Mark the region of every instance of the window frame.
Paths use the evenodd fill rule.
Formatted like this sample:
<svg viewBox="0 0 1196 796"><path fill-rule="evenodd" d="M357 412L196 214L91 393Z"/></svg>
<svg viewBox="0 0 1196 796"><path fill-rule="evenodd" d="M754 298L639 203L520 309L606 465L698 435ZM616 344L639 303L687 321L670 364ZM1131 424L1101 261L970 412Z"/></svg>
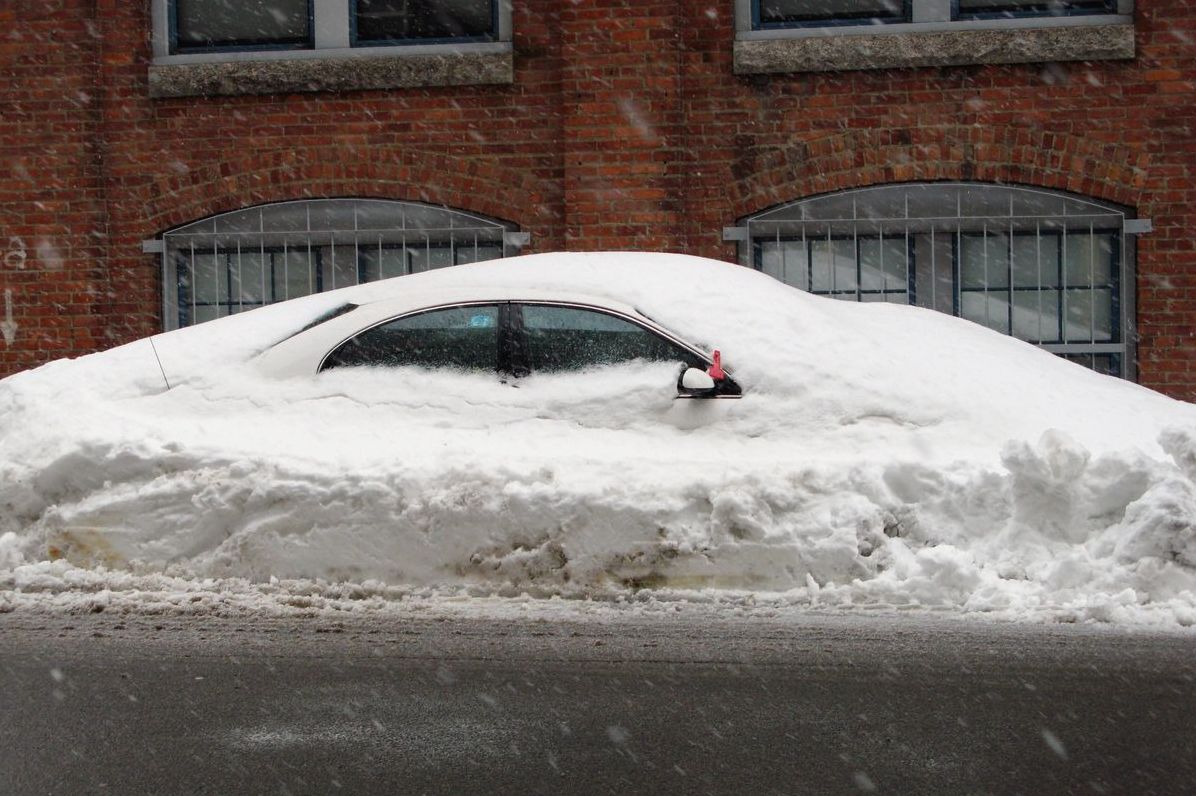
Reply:
<svg viewBox="0 0 1196 796"><path fill-rule="evenodd" d="M788 26L762 24L759 12L760 0L735 0L735 40L733 50L733 73L743 75L933 67L982 64L1010 64L1067 61L1130 60L1137 56L1134 23L1135 0L1108 0L1111 10L1077 12L1067 15L959 15L958 0L906 0L910 9L907 22L888 20L867 21L846 20Z"/></svg>
<svg viewBox="0 0 1196 796"><path fill-rule="evenodd" d="M283 46L245 47L239 45L201 50L178 51L175 0L151 0L151 21L152 67L163 67L223 63L331 59L392 56L415 57L420 55L443 57L513 56L511 3L492 0L494 31L493 36L484 40L412 40L396 43L354 45L353 24L355 5L348 0L309 0L311 35L311 45L302 47Z"/></svg>
<svg viewBox="0 0 1196 796"><path fill-rule="evenodd" d="M880 34L933 30L940 31L1000 27L1021 27L1028 19L1045 27L1064 26L1075 23L1069 20L1079 20L1080 24L1095 24L1092 18L1108 18L1118 21L1132 21L1135 0L1104 0L1108 9L1080 10L1065 14L1054 14L1047 12L1022 14L1001 12L960 15L959 0L901 0L907 18L900 20L846 18L828 20L824 22L804 22L791 24L762 22L760 7L763 0L736 0L738 38L770 38L779 36L810 35L826 28L832 28L836 34L847 33L851 29ZM888 25L901 25L901 29L887 30Z"/></svg>
<svg viewBox="0 0 1196 796"><path fill-rule="evenodd" d="M1028 223L1033 218L1037 232L993 226L991 235L1009 236L1006 245L1012 250L1014 239L1026 233L1059 238L1056 282L1041 281L1033 290L1059 292L1059 340L1030 340L1015 334L1013 294L1025 291L1011 284L1003 289L1009 293L1009 331L993 330L1066 358L1112 356L1118 372L1112 375L1136 381L1136 235L1149 230L1149 223L1139 224L1131 208L1064 191L1015 184L953 181L880 184L815 195L775 205L740 219L724 239L740 241L740 263L765 273L765 244L828 240L827 234L810 235L779 231L784 224L801 229L855 226L856 234L831 233L829 240L877 237L863 230L890 224L901 227L912 248L914 237L928 233L918 225L929 225L931 236L946 234L950 239L951 315L970 320L961 310L964 293L1002 293L1001 288L964 289L962 282L963 239L986 235L982 230L963 230L957 225L989 216L922 217L908 214L903 217L883 218L856 212L856 198L867 198L869 192L889 189L916 190L972 190L989 188L1007 193L1011 202L1021 193L1040 194L1065 202L1064 207L1086 205L1093 210L1016 216ZM1111 241L1110 284L1091 281L1085 285L1068 284L1066 238L1073 235L1108 236ZM1093 296L1102 289L1109 292L1110 339L1068 339L1067 297L1084 290ZM817 203L823 200L844 200L851 198L851 217L819 217ZM831 298L850 298L868 291L853 289L813 290L808 277L804 288L799 280L786 282L797 289ZM1089 227L1052 229L1045 221L1070 216L1090 218ZM947 313L941 301L922 302L915 283L910 285L905 303ZM912 281L919 265L907 247L906 281ZM928 278L937 285L940 273L931 260ZM808 267L812 259L809 246L797 246ZM776 232L753 232L753 225L762 225L762 231L776 224ZM861 265L857 244L855 258L857 273ZM1098 319L1094 314L1088 319L1092 329ZM938 291L944 303L948 294ZM801 272L788 269L786 276ZM971 321L988 328L982 321Z"/></svg>
<svg viewBox="0 0 1196 796"><path fill-rule="evenodd" d="M453 302L435 306L422 308L387 318L355 331L342 339L329 349L321 358L316 370L317 374L340 367L367 367L365 366L336 366L328 364L329 359L353 340L380 327L402 320L441 311L474 307L497 307L497 317L496 338L497 344L496 359L494 373L499 376L509 371L504 369L504 365L509 369L511 353L510 326L509 322L510 302L502 300L477 300L479 301ZM492 371L483 370L476 372L487 373Z"/></svg>
<svg viewBox="0 0 1196 796"><path fill-rule="evenodd" d="M516 254L530 242L530 233L520 232L517 224L455 207L405 200L358 196L309 198L251 205L201 218L162 232L159 237L141 242L143 252L161 254L162 300L162 326L167 331L193 325L199 305L241 309L255 303L243 301L239 266L236 297L225 264L226 295L217 272L214 292L211 281L192 295L199 270L197 257L268 256L276 259L281 246L266 239L290 240L280 253L294 252L293 267L308 269L310 290L292 293L288 287L281 298L273 294L270 303L397 276L476 262L480 252L498 252L496 259ZM376 252L409 251L401 273L380 268L377 278L367 278L365 258ZM431 266L426 259L422 268L407 270L414 255L449 251L450 264ZM319 223L321 214L347 213L344 225ZM355 275L352 281L341 283L338 275L347 271ZM215 294L214 300L198 301L201 294ZM288 284L285 259L282 284ZM420 223L419 218L432 218L434 224ZM408 243L407 238L423 237L423 241ZM339 252L348 247L348 262Z"/></svg>
<svg viewBox="0 0 1196 796"><path fill-rule="evenodd" d="M240 289L235 300L232 295L233 273L234 269L233 258L240 255L235 250L212 248L189 249L187 253L190 257L209 256L223 261L224 284L230 285L223 300L200 300L191 296L194 286L181 277L183 269L178 259L182 253L177 251L174 267L177 296L176 311L179 328L197 324L191 313L200 307L222 307L227 310L224 317L251 309L289 300L289 296L279 296L276 255L285 254L286 248L276 245L256 247L248 251L248 255L270 256L268 266L270 274L268 278L263 274L264 297L245 299ZM354 264L357 285L394 277L379 276L375 279L366 278L366 256L376 251L403 251L411 257L419 252L448 251L455 261L447 266L425 266L420 270L411 269L409 261L404 263L404 276L440 268L470 264L481 260L462 260L457 255L468 250L449 241L438 241L419 248L410 247L395 243L386 243L357 252ZM325 292L326 273L335 278L334 263L325 262L324 251L330 247L319 245L308 249L309 282L313 288L309 295ZM242 273L237 273L237 285L243 282ZM260 266L264 273L268 263L262 262ZM485 248L496 248L491 241Z"/></svg>

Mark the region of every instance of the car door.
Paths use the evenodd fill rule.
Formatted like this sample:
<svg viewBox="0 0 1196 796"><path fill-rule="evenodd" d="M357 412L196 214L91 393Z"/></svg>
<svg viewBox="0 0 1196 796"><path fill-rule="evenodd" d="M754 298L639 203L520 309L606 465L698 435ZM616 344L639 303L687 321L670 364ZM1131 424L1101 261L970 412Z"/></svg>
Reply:
<svg viewBox="0 0 1196 796"><path fill-rule="evenodd" d="M574 371L635 361L656 362L670 362L703 369L707 366L699 355L630 320L606 311L574 305L530 303L517 303L512 306L511 320L514 346L513 365L527 373L540 373Z"/></svg>
<svg viewBox="0 0 1196 796"><path fill-rule="evenodd" d="M318 370L373 368L428 371L430 378L406 379L404 391L436 390L435 401L442 403L460 389L459 399L482 401L506 421L521 417L555 418L589 426L620 427L648 420L690 428L720 418L727 402L715 400L678 400L677 379L687 366L705 370L709 364L698 351L619 314L593 307L545 302L485 302L436 307L393 318L358 332L326 354ZM495 373L493 384L449 381L443 376L430 383L432 373ZM730 378L721 386L725 397L738 397L739 387Z"/></svg>
<svg viewBox="0 0 1196 796"><path fill-rule="evenodd" d="M701 354L676 339L672 339L629 318L604 309L579 305L516 301L510 308L511 365L516 376L535 376L528 385L555 382L559 390L545 388L558 412L569 412L578 422L607 425L653 418L687 428L717 420L727 412L730 402L718 400L677 400L677 380L686 367L706 370L709 364ZM720 397L739 397L740 387L729 377L720 387Z"/></svg>
<svg viewBox="0 0 1196 796"><path fill-rule="evenodd" d="M503 332L510 306L505 303L481 303L477 304L460 304L417 312L383 322L360 332L340 344L324 358L318 370L348 367L408 367L497 373L510 371L510 347Z"/></svg>

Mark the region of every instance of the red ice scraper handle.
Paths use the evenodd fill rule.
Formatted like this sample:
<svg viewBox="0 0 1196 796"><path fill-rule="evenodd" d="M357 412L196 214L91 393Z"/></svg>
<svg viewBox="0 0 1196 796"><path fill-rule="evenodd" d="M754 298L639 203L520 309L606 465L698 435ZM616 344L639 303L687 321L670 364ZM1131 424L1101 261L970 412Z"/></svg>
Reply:
<svg viewBox="0 0 1196 796"><path fill-rule="evenodd" d="M717 381L721 381L726 378L726 374L721 365L721 352L718 350L714 350L712 355L713 363L708 370L708 373L713 380Z"/></svg>

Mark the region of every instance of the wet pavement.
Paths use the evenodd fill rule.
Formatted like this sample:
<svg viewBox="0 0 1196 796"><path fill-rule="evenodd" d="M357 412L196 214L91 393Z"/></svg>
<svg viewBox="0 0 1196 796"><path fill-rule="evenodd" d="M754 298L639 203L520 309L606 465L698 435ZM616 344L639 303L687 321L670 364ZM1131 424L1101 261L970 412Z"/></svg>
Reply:
<svg viewBox="0 0 1196 796"><path fill-rule="evenodd" d="M645 616L632 611L590 619L451 617L387 619L81 616L20 611L0 616L0 792L7 794L298 793L1187 793L1196 788L1196 633L1160 634L1091 627L1016 625L907 616L818 615L744 619L703 612Z"/></svg>

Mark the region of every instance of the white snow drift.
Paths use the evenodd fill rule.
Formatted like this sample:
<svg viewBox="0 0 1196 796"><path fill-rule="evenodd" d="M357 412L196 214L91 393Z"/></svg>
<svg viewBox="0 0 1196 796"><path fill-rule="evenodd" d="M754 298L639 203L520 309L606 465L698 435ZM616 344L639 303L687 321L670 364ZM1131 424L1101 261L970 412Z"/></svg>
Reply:
<svg viewBox="0 0 1196 796"><path fill-rule="evenodd" d="M61 592L79 581L125 583L136 577L283 579L573 594L619 594L633 589L755 591L791 603L936 606L1019 615L1196 623L1196 408L1085 369L963 320L904 306L839 302L804 294L742 267L682 256L613 253L534 256L436 271L297 300L154 338L162 370L148 341L23 373L0 382L0 590ZM280 382L255 370L252 356L334 307L440 286L494 285L605 296L624 301L695 344L718 349L746 392L741 400L675 402L676 367L645 364L526 378L515 386L484 375L345 369Z"/></svg>

